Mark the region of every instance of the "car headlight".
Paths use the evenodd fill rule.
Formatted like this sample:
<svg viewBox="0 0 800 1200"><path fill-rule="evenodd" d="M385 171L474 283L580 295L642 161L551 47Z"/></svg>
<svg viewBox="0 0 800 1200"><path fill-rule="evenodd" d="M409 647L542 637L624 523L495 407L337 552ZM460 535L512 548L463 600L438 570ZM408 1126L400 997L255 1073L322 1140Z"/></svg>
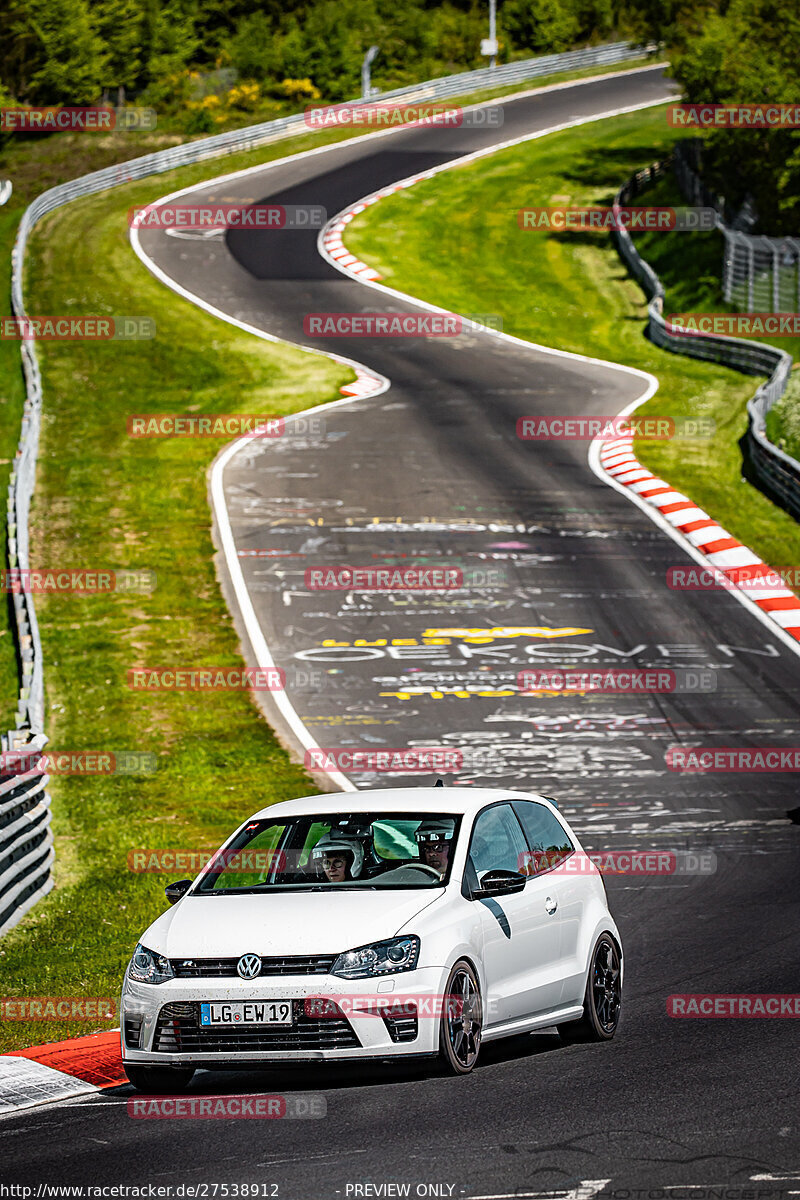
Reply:
<svg viewBox="0 0 800 1200"><path fill-rule="evenodd" d="M351 950L339 955L331 968L331 974L348 979L357 979L390 974L414 969L419 955L420 939L414 935L407 935Z"/></svg>
<svg viewBox="0 0 800 1200"><path fill-rule="evenodd" d="M129 979L138 982L154 984L160 984L175 977L169 959L151 950L138 943L129 965L127 974Z"/></svg>

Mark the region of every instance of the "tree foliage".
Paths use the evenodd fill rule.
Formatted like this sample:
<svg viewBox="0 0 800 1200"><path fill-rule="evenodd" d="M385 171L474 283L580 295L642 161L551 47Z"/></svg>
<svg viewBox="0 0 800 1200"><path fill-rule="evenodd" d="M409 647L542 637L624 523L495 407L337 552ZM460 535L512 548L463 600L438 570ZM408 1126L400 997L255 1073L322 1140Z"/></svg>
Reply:
<svg viewBox="0 0 800 1200"><path fill-rule="evenodd" d="M697 37L685 37L680 51L673 56L674 74L683 87L685 100L691 103L747 104L783 104L800 106L800 61L796 52L800 36L800 12L796 0L732 0L725 10L709 13ZM711 130L704 138L703 171L708 183L737 207L749 198L754 202L761 232L772 234L800 233L800 131L787 128L752 129Z"/></svg>

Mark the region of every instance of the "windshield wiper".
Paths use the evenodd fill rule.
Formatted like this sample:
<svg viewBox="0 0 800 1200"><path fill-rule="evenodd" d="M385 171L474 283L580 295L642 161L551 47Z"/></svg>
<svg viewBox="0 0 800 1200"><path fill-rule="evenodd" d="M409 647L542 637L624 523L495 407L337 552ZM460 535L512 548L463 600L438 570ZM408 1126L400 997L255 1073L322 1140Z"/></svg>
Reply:
<svg viewBox="0 0 800 1200"><path fill-rule="evenodd" d="M272 885L267 884L255 887L232 889L223 888L206 891L200 891L195 894L204 895L232 895L278 893L287 894L291 893L298 894L346 891L378 890L375 885L356 885L352 886L342 885Z"/></svg>

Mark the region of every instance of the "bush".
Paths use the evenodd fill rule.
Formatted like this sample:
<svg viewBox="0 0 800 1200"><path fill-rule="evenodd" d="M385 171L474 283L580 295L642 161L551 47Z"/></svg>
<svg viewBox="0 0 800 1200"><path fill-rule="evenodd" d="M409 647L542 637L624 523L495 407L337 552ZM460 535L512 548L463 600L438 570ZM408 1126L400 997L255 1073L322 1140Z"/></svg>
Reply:
<svg viewBox="0 0 800 1200"><path fill-rule="evenodd" d="M313 84L309 78L303 79L285 79L273 90L275 94L287 99L295 105L305 100L317 100L321 98L321 93Z"/></svg>
<svg viewBox="0 0 800 1200"><path fill-rule="evenodd" d="M794 458L800 460L800 372L792 371L785 392L768 413L766 420L766 430L769 438L780 450Z"/></svg>

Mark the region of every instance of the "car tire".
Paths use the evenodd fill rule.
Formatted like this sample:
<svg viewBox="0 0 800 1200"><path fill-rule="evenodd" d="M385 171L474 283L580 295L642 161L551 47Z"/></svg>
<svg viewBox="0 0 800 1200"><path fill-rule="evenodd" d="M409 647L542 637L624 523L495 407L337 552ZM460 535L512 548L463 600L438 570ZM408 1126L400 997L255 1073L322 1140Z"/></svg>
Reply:
<svg viewBox="0 0 800 1200"><path fill-rule="evenodd" d="M470 1073L476 1064L480 1050L482 1030L482 1004L477 977L472 967L464 960L458 960L451 970L445 990L445 1005L440 1019L439 1050L440 1060L448 1074L463 1075ZM460 1003L452 1004L449 997L453 997Z"/></svg>
<svg viewBox="0 0 800 1200"><path fill-rule="evenodd" d="M147 1094L162 1095L167 1095L183 1091L187 1088L195 1073L194 1068L176 1068L142 1065L124 1062L123 1067L130 1083L138 1090Z"/></svg>
<svg viewBox="0 0 800 1200"><path fill-rule="evenodd" d="M569 1043L604 1042L612 1039L618 1026L621 1010L621 962L619 948L610 936L605 933L599 937L592 954L584 998L584 1013L579 1020L557 1025L558 1031L563 1041Z"/></svg>

